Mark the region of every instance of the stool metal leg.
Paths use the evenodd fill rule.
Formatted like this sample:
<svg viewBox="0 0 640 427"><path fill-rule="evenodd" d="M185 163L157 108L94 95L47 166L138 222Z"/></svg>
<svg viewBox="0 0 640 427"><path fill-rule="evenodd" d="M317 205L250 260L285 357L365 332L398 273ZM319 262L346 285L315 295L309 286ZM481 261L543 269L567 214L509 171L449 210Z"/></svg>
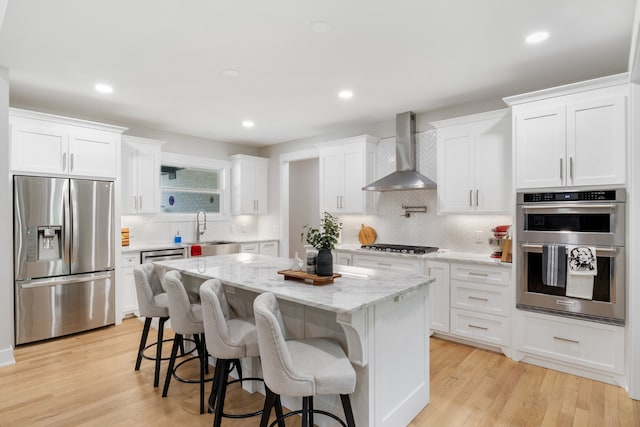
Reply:
<svg viewBox="0 0 640 427"><path fill-rule="evenodd" d="M269 418L271 413L271 410L274 405L276 398L280 398L276 394L271 391L269 387L268 388L265 383L265 389L266 393L263 411L260 423L260 427L267 427ZM279 411L282 412L281 406ZM282 416L281 415L276 416Z"/></svg>
<svg viewBox="0 0 640 427"><path fill-rule="evenodd" d="M309 427L309 420L310 416L309 407L309 397L303 397L302 402L302 427ZM313 425L310 426L313 427Z"/></svg>
<svg viewBox="0 0 640 427"><path fill-rule="evenodd" d="M217 401L215 407L214 423L214 427L221 427L222 418L224 413L224 403L226 395L226 386L228 371L231 361L224 359L226 360L219 360L216 362L221 364L220 374L222 374L219 379L218 382Z"/></svg>
<svg viewBox="0 0 640 427"><path fill-rule="evenodd" d="M340 395L345 415L346 421L348 427L355 427L355 423L351 405L349 395Z"/></svg>
<svg viewBox="0 0 640 427"><path fill-rule="evenodd" d="M313 414L314 414L313 400L313 396L309 396L308 398L309 404L308 403L309 415L309 426L313 427L314 425L314 418Z"/></svg>
<svg viewBox="0 0 640 427"><path fill-rule="evenodd" d="M157 336L156 355L155 367L154 378L154 387L158 387L159 383L160 368L162 357L163 334L164 330L164 325L168 317L160 317L159 320L159 324Z"/></svg>
<svg viewBox="0 0 640 427"><path fill-rule="evenodd" d="M183 338L181 334L175 334L174 340L172 348L171 356L170 358L164 385L163 389L162 398L167 396L169 386L173 372L178 349L182 344Z"/></svg>
<svg viewBox="0 0 640 427"><path fill-rule="evenodd" d="M142 356L146 343L151 324L152 318L146 316L144 325L140 343L136 362L135 367L135 371L139 370L141 364Z"/></svg>

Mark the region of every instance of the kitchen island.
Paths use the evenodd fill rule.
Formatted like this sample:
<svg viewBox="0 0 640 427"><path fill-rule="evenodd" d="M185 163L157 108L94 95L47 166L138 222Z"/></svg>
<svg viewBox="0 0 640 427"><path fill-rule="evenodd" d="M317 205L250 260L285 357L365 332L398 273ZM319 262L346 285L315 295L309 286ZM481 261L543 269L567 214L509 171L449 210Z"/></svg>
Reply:
<svg viewBox="0 0 640 427"><path fill-rule="evenodd" d="M288 332L293 337L331 336L340 341L357 373L356 391L351 397L357 426L399 426L408 424L429 402L429 316L428 285L435 280L431 277L405 272L392 272L336 265L333 271L342 275L331 285L317 286L298 281L286 280L276 272L291 268L292 260L251 254L214 256L155 262L160 271L177 270L182 273L185 286L194 292L205 279L218 278L223 282L229 300L238 310L252 315L252 301L258 293L273 292L278 299ZM315 407L343 415L338 396L319 396L314 401ZM299 402L285 399L283 403L290 408L297 408ZM320 426L329 421L319 415L315 421ZM249 371L258 370L259 366L249 366Z"/></svg>

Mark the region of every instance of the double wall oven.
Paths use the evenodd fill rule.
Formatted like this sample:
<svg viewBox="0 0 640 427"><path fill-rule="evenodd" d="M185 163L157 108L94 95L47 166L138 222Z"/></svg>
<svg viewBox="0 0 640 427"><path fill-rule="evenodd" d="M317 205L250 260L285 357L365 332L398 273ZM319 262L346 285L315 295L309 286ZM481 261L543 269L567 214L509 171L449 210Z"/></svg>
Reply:
<svg viewBox="0 0 640 427"><path fill-rule="evenodd" d="M517 238L517 308L575 317L606 323L623 325L625 321L625 189L574 191L532 193L518 193L516 214ZM551 245L560 246L568 253L566 258L564 252L560 259L565 262L571 249L577 247L587 247L595 250L595 272L592 287L587 294L578 297L568 294L566 286L550 285L545 280L543 247Z"/></svg>

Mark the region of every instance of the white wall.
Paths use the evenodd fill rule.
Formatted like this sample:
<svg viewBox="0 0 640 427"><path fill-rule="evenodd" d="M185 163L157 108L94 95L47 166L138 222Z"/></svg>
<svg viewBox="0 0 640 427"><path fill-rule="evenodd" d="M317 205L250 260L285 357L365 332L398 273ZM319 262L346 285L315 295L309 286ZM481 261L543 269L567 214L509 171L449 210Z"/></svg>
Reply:
<svg viewBox="0 0 640 427"><path fill-rule="evenodd" d="M280 254L283 256L293 258L297 251L300 258L304 258L304 248L305 242L301 242L300 235L303 226L307 224L318 226L320 220L319 199L313 196L318 194L319 184L319 160L317 158L289 162L289 254Z"/></svg>
<svg viewBox="0 0 640 427"><path fill-rule="evenodd" d="M12 246L13 226L12 210L13 204L11 178L9 166L9 141L8 118L9 94L9 75L7 70L0 67L0 178L0 200L4 201L0 205L0 235L5 237L5 250L0 258L0 366L14 363L13 354L14 323L13 308L13 244ZM4 11L0 3L0 14Z"/></svg>
<svg viewBox="0 0 640 427"><path fill-rule="evenodd" d="M640 310L637 309L640 305L640 267L637 262L640 252L640 198L640 86L637 82L631 84L631 98L630 107L631 127L629 164L630 168L630 184L628 188L628 214L627 248L628 272L627 281L628 297L627 308L629 348L628 354L629 366L629 396L640 401Z"/></svg>

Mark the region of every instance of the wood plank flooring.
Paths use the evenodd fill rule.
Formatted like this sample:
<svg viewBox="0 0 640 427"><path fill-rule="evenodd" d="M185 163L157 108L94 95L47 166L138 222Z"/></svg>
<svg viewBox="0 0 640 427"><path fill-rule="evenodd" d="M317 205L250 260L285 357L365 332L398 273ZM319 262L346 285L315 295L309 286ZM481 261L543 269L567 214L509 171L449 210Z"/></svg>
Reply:
<svg viewBox="0 0 640 427"><path fill-rule="evenodd" d="M33 345L20 346L15 350L16 364L0 368L0 427L25 426L211 426L212 414L199 415L198 406L198 386L172 381L168 397L162 399L161 392L166 364L163 364L160 387L153 389L153 361L143 360L140 372L133 371L142 323L135 319L126 319L121 326L111 327ZM502 355L438 339L431 338L431 402L412 422L410 426L602 426L640 427L640 401L634 401L619 387L512 361ZM258 409L262 403L262 395L251 395L237 387L231 391L227 401L229 410L248 405ZM257 426L257 418L242 420L223 419L223 426L238 427ZM287 425L299 425L299 420L290 420ZM191 375L187 367L183 374Z"/></svg>

